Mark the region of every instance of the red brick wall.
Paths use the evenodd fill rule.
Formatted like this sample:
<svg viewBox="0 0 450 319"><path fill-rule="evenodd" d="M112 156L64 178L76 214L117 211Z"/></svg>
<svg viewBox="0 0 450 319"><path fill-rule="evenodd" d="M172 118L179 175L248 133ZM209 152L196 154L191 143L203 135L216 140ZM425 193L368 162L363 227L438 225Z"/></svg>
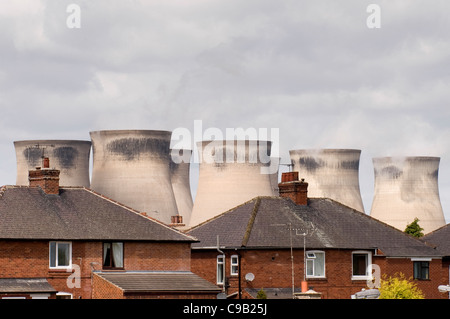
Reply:
<svg viewBox="0 0 450 319"><path fill-rule="evenodd" d="M290 250L241 250L241 289L250 288L292 288L292 271ZM326 278L322 279L307 279L308 286L321 293L323 299L347 299L360 290L367 287L366 280L352 280L352 250L325 250ZM216 258L219 253L213 250L208 251L202 250L192 250L191 268L194 273L215 284L216 280ZM381 274L393 276L397 273L402 272L408 278L413 276L413 263L410 258L387 258L383 256L372 256L372 262L380 267ZM430 280L416 280L417 285L424 293L427 298L445 298L449 295L438 293L437 287L443 280L441 260L433 259L430 263ZM294 250L294 286L300 289L303 278L303 250ZM238 290L239 280L237 276L230 276L230 257L237 251L227 251L225 263L229 286L227 293L230 294ZM256 276L252 282L245 282L244 275L251 272Z"/></svg>
<svg viewBox="0 0 450 319"><path fill-rule="evenodd" d="M431 280L414 280L414 283L416 283L418 288L422 291L427 299L436 299L447 298L448 295L443 294L438 291L437 287L445 282L445 273L443 272L442 259L432 259L430 263L429 276ZM385 273L389 276L394 276L395 274L402 273L404 274L405 278L412 280L414 275L413 270L413 263L410 258L386 258L386 269ZM448 270L447 272L447 279L448 277Z"/></svg>
<svg viewBox="0 0 450 319"><path fill-rule="evenodd" d="M49 268L49 241L0 241L0 278L47 278L50 284L58 291L72 293L74 298L91 298L91 270L102 270L102 242L72 242L72 264L79 266L81 283L80 287L69 288L67 281L71 274L65 270L55 270ZM190 244L184 243L158 243L124 242L125 270L167 270L190 271ZM75 285L77 281L69 281Z"/></svg>
<svg viewBox="0 0 450 319"><path fill-rule="evenodd" d="M156 270L179 271L190 271L190 244L176 243L125 243L125 249L126 263L125 267L128 269L137 270Z"/></svg>
<svg viewBox="0 0 450 319"><path fill-rule="evenodd" d="M104 279L94 273L93 276L93 281L92 298L95 299L124 299L123 292L121 289L114 285L113 285Z"/></svg>

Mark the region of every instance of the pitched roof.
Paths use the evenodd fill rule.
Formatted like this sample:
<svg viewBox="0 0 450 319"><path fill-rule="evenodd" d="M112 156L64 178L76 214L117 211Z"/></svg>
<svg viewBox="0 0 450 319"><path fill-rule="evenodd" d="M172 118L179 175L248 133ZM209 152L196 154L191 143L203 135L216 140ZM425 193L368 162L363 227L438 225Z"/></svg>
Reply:
<svg viewBox="0 0 450 319"><path fill-rule="evenodd" d="M220 292L221 288L213 284L191 272L161 272L155 271L153 272L115 272L95 273L99 276L121 289L126 293L135 292L177 292L181 291L214 292Z"/></svg>
<svg viewBox="0 0 450 319"><path fill-rule="evenodd" d="M42 292L56 293L57 291L48 283L47 279L43 278L23 278L25 279L17 278L0 278L0 293L44 293Z"/></svg>
<svg viewBox="0 0 450 319"><path fill-rule="evenodd" d="M155 241L179 241L192 242L196 239L153 219L146 217L134 210L83 187L67 188L60 188L60 195L47 195L39 187L7 186L0 189L0 239L88 240L132 240Z"/></svg>
<svg viewBox="0 0 450 319"><path fill-rule="evenodd" d="M292 244L294 248L303 248L304 233L306 233L306 249L324 249L328 248L353 249L373 249L378 248L385 256L440 256L436 250L417 239L402 232L365 214L330 199L324 198L310 198L307 205L297 205L289 199L278 197L257 197L245 203L190 229L187 233L196 237L201 242L193 243L192 248L212 248L217 246L217 235L221 247L228 248L244 247L252 249L277 248L290 248L290 233L292 233Z"/></svg>
<svg viewBox="0 0 450 319"><path fill-rule="evenodd" d="M435 230L432 232L427 234L421 238L423 241L431 245L435 245L437 250L441 252L444 256L450 256L450 224L448 224Z"/></svg>

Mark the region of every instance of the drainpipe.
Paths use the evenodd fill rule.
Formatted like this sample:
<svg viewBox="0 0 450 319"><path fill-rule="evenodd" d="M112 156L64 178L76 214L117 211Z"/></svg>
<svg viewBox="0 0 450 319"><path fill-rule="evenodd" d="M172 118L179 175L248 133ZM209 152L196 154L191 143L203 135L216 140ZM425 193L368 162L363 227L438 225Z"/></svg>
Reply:
<svg viewBox="0 0 450 319"><path fill-rule="evenodd" d="M236 249L238 257L238 290L238 295L239 299L242 299L242 295L241 278L241 250L237 248Z"/></svg>

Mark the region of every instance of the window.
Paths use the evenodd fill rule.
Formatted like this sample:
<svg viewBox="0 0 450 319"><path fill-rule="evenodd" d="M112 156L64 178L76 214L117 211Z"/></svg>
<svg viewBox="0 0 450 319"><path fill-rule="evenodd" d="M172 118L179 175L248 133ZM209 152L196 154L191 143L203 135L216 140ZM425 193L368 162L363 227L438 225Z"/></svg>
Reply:
<svg viewBox="0 0 450 319"><path fill-rule="evenodd" d="M311 252L306 252L306 277L311 278L324 278L325 276L325 253L321 251L309 251Z"/></svg>
<svg viewBox="0 0 450 319"><path fill-rule="evenodd" d="M71 268L71 242L59 242L53 241L55 242L50 242L49 248L50 252L50 268Z"/></svg>
<svg viewBox="0 0 450 319"><path fill-rule="evenodd" d="M70 293L64 292L57 292L56 295L56 299L72 299L73 297L74 296Z"/></svg>
<svg viewBox="0 0 450 319"><path fill-rule="evenodd" d="M371 278L372 271L371 267L372 261L372 257L370 252L362 251L357 251L352 253L352 279L355 280L366 280Z"/></svg>
<svg viewBox="0 0 450 319"><path fill-rule="evenodd" d="M239 260L238 255L232 255L231 258L231 275L238 275L239 273Z"/></svg>
<svg viewBox="0 0 450 319"><path fill-rule="evenodd" d="M217 257L217 284L224 284L225 276L225 257L224 255L220 255L218 256Z"/></svg>
<svg viewBox="0 0 450 319"><path fill-rule="evenodd" d="M122 268L124 267L123 258L123 243L121 242L107 242L103 243L103 268Z"/></svg>
<svg viewBox="0 0 450 319"><path fill-rule="evenodd" d="M413 260L413 265L414 279L423 280L428 280L429 278L429 261L427 260Z"/></svg>

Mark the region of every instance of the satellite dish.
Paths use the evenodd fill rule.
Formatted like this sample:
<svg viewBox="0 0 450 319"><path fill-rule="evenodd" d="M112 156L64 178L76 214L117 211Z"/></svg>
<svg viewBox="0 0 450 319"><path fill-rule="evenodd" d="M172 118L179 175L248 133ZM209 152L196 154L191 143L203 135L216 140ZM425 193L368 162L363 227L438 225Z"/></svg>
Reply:
<svg viewBox="0 0 450 319"><path fill-rule="evenodd" d="M245 280L250 282L254 280L255 276L253 273L247 273L245 276Z"/></svg>

